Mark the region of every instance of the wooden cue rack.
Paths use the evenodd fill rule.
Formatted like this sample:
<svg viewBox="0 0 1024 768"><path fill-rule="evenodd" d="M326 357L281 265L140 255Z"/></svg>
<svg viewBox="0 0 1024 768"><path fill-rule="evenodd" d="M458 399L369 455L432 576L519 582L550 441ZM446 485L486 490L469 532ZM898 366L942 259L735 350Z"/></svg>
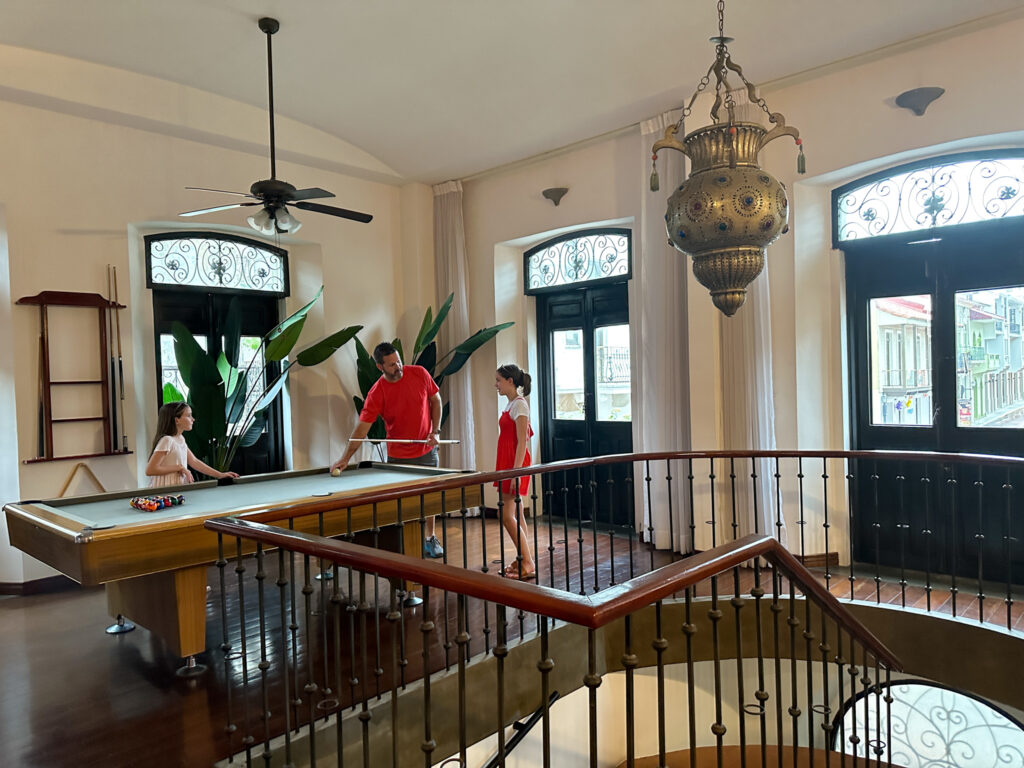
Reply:
<svg viewBox="0 0 1024 768"><path fill-rule="evenodd" d="M111 349L108 334L108 313L125 307L98 294L60 291L43 291L34 296L20 298L15 303L19 305L35 305L39 307L40 317L39 353L41 449L42 455L24 460L26 464L44 462L130 454L132 451L118 449L113 438L113 420L115 416L111 407L111 371L107 364ZM48 310L50 306L75 307L96 310L99 324L99 354L101 375L99 379L82 379L52 380L50 368ZM70 455L55 455L54 438L54 425L88 421L102 422L103 434L103 451L98 453ZM68 387L95 386L101 388L102 414L55 419L52 415L52 395L54 388Z"/></svg>

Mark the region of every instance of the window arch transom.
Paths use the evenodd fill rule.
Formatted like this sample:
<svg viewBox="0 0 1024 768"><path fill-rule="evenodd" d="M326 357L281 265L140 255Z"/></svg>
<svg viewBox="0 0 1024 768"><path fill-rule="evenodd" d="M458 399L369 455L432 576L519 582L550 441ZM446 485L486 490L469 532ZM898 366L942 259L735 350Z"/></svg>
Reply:
<svg viewBox="0 0 1024 768"><path fill-rule="evenodd" d="M834 238L836 244L869 238L993 220L1024 215L1024 150L1010 153L957 155L893 169L841 187L833 193L835 225Z"/></svg>

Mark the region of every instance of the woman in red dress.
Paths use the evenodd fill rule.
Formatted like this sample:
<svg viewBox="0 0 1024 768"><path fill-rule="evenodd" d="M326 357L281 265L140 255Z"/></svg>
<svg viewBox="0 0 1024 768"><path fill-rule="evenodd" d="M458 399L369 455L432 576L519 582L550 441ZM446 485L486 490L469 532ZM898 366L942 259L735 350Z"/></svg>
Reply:
<svg viewBox="0 0 1024 768"><path fill-rule="evenodd" d="M529 423L529 406L525 398L530 394L531 376L514 364L506 364L496 370L495 387L499 394L507 398L508 404L499 417L499 429L495 470L504 470L530 466L529 440L533 433ZM529 545L528 528L522 512L522 498L528 494L530 476L500 482L499 493L502 525L516 548L519 556L503 570L506 577L523 580L536 578L536 565Z"/></svg>

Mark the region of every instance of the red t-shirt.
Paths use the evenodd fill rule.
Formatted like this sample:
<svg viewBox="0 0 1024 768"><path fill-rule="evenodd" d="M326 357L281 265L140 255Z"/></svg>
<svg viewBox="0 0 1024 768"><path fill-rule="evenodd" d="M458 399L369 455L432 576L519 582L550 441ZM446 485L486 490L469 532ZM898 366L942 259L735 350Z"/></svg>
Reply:
<svg viewBox="0 0 1024 768"><path fill-rule="evenodd" d="M430 398L440 390L427 370L419 365L404 365L402 378L397 382L391 383L381 376L369 391L360 415L360 421L372 424L379 415L383 418L388 439L427 439L430 433L432 424L430 404ZM395 458L417 458L429 452L431 448L423 444L388 443L388 456Z"/></svg>

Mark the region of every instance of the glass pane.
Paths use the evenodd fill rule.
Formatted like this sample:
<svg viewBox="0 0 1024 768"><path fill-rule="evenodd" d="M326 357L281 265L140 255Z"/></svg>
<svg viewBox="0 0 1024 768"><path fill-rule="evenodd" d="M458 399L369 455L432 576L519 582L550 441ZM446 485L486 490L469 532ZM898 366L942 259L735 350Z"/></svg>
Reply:
<svg viewBox="0 0 1024 768"><path fill-rule="evenodd" d="M631 389L629 324L600 327L595 330L595 373L597 410L596 420L631 422Z"/></svg>
<svg viewBox="0 0 1024 768"><path fill-rule="evenodd" d="M160 334L161 371L161 392L165 384L171 384L187 399L188 390L183 381L177 365L174 349L174 337L170 334ZM194 337L201 348L205 350L208 348L208 338L204 335L195 335Z"/></svg>
<svg viewBox="0 0 1024 768"><path fill-rule="evenodd" d="M262 293L283 294L285 287L285 261L282 252L262 248L252 243L206 237L153 239L149 244L149 258L152 283L179 286L229 288L237 292L249 291Z"/></svg>
<svg viewBox="0 0 1024 768"><path fill-rule="evenodd" d="M837 200L837 240L844 241L1024 215L1024 157L1005 156L980 160L952 160L936 165L895 174L846 191Z"/></svg>
<svg viewBox="0 0 1024 768"><path fill-rule="evenodd" d="M871 384L871 423L879 425L931 426L933 417L931 342L932 308L930 295L918 295L874 299L869 304Z"/></svg>
<svg viewBox="0 0 1024 768"><path fill-rule="evenodd" d="M582 329L554 331L552 335L554 366L554 418L565 420L581 420L585 419L584 404L584 377L582 335Z"/></svg>
<svg viewBox="0 0 1024 768"><path fill-rule="evenodd" d="M992 290L957 292L955 296L957 378L956 382L957 424L962 427L1024 428L1024 363L1022 352L1024 341L1021 332L1022 311L1024 307L1024 286Z"/></svg>

